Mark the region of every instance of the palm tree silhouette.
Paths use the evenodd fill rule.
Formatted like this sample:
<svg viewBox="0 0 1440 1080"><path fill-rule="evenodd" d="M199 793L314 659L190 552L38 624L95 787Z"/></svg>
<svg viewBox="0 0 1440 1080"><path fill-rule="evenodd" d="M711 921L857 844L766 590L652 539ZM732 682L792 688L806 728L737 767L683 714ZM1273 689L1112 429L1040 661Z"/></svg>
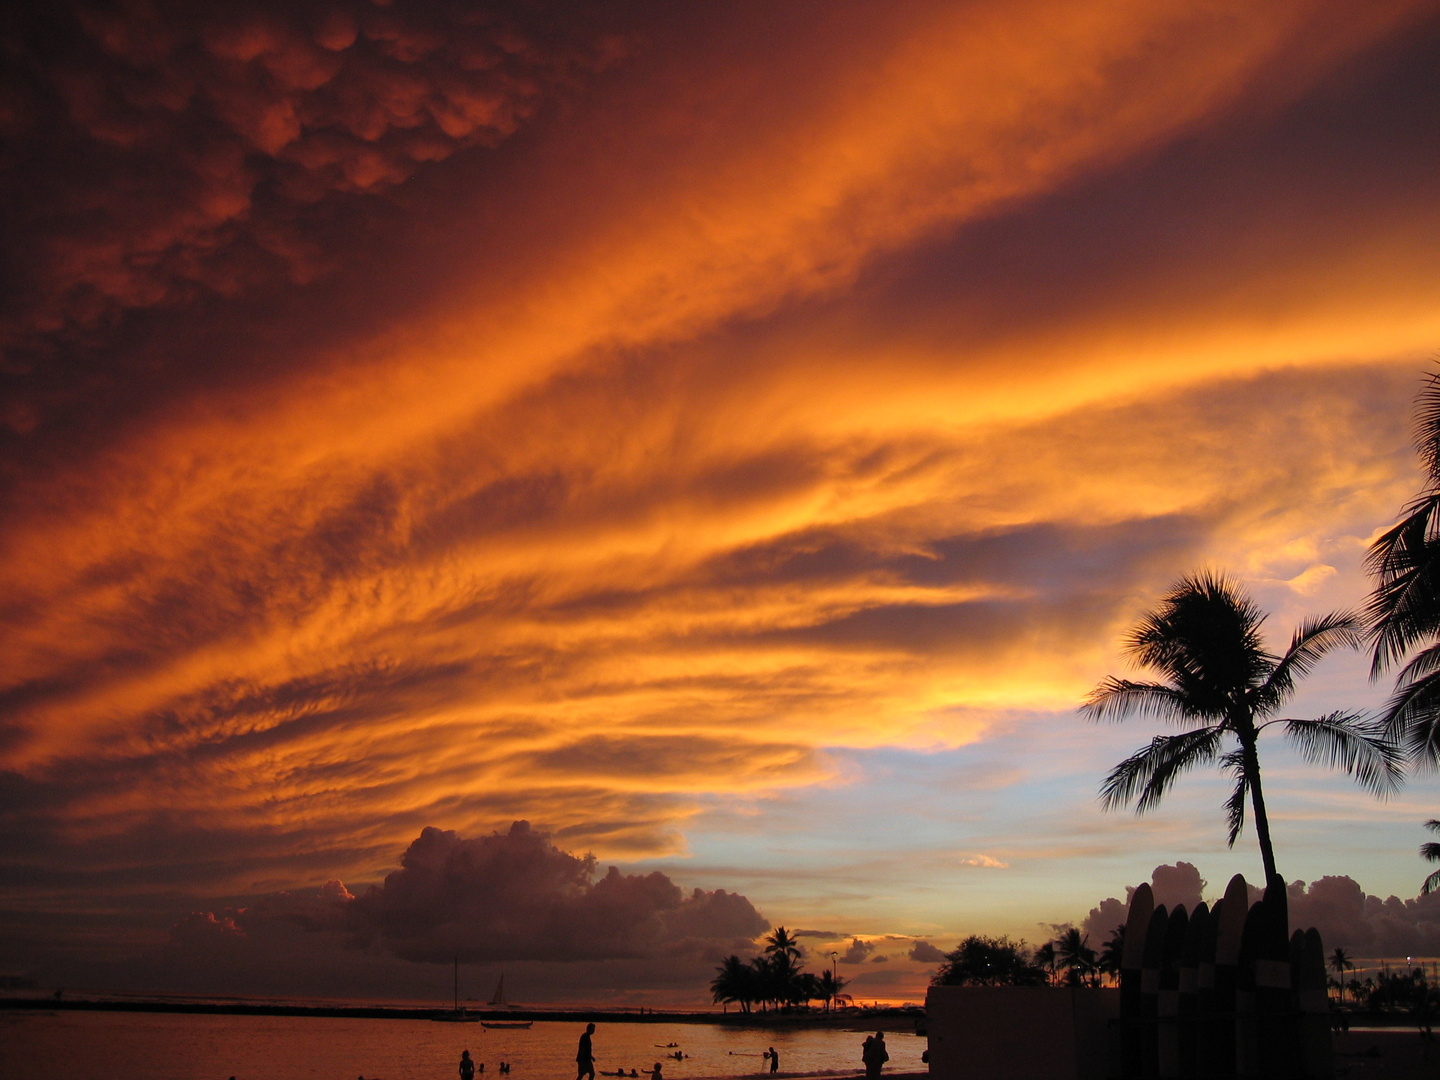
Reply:
<svg viewBox="0 0 1440 1080"><path fill-rule="evenodd" d="M1293 693L1296 679L1310 671L1324 655L1337 646L1359 646L1364 635L1358 614L1340 611L1307 620L1296 630L1284 655L1267 652L1260 634L1265 616L1234 580L1207 571L1181 578L1162 598L1159 608L1144 615L1128 635L1125 650L1138 664L1163 676L1161 681L1137 681L1108 677L1088 696L1081 710L1093 720L1121 720L1138 712L1187 727L1181 734L1160 736L1114 767L1101 786L1102 803L1109 810L1135 801L1137 814L1156 808L1178 776L1197 765L1217 762L1236 782L1225 807L1232 847L1243 828L1247 797L1251 804L1267 882L1278 873L1263 795L1257 743L1263 729L1278 722L1307 761L1344 768L1364 786L1381 795L1395 788L1400 776L1400 754L1363 715L1339 710L1315 719L1269 719Z"/></svg>
<svg viewBox="0 0 1440 1080"><path fill-rule="evenodd" d="M1354 970L1355 966L1343 948L1337 946L1332 953L1328 963L1331 969L1336 972L1337 982L1340 987L1342 999L1345 985L1344 976L1347 970Z"/></svg>
<svg viewBox="0 0 1440 1080"><path fill-rule="evenodd" d="M838 1004L838 1000L843 997L842 991L848 980L837 975L832 971L826 970L820 974L818 981L819 996L825 1001L827 1012L831 1008L832 1002Z"/></svg>
<svg viewBox="0 0 1440 1080"><path fill-rule="evenodd" d="M766 944L764 952L777 960L786 971L794 968L794 962L801 958L802 953L797 940L782 926L777 926L773 932L765 938Z"/></svg>
<svg viewBox="0 0 1440 1080"><path fill-rule="evenodd" d="M1372 676L1378 676L1421 644L1425 646L1398 673L1396 691L1387 705L1386 720L1391 736L1403 742L1411 758L1424 766L1440 765L1440 374L1433 374L1417 398L1413 434L1427 477L1423 489L1402 512L1402 518L1374 542L1365 562L1377 584L1365 607L1373 643Z"/></svg>
<svg viewBox="0 0 1440 1080"><path fill-rule="evenodd" d="M1067 973L1067 983L1072 986L1079 986L1098 975L1096 951L1088 947L1088 935L1083 935L1079 929L1073 926L1066 929L1054 943L1054 949L1057 965Z"/></svg>
<svg viewBox="0 0 1440 1080"><path fill-rule="evenodd" d="M1097 959L1097 971L1118 981L1123 957L1126 925L1122 923L1116 927L1102 946Z"/></svg>

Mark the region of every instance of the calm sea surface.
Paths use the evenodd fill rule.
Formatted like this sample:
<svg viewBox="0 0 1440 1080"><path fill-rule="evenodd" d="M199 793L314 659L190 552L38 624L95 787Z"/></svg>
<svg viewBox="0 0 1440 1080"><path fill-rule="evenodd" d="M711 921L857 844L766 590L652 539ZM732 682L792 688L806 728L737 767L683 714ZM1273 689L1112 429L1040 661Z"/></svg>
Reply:
<svg viewBox="0 0 1440 1080"><path fill-rule="evenodd" d="M67 1011L49 1014L0 1013L0 1078L7 1080L255 1080L447 1080L456 1076L461 1051L468 1048L475 1061L486 1063L485 1079L499 1076L496 1068L501 1060L512 1063L511 1080L572 1080L577 1040L584 1028L579 1024L539 1021L529 1030L485 1030L477 1024L447 1024L421 1020L227 1016ZM864 1031L740 1029L699 1024L631 1024L600 1022L593 1037L598 1071L636 1068L644 1077L656 1060L662 1061L666 1080L769 1075L760 1053L772 1044L780 1055L780 1075L852 1075L861 1071L860 1052ZM927 1040L905 1033L886 1033L890 1061L886 1071L925 1071L920 1059ZM687 1056L682 1062L664 1058L672 1041Z"/></svg>

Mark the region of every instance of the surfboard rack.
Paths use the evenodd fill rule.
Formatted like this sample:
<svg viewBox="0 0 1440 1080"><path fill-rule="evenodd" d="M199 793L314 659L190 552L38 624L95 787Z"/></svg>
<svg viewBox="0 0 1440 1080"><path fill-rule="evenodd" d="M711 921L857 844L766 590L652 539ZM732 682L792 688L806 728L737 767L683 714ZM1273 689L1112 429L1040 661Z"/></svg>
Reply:
<svg viewBox="0 0 1440 1080"><path fill-rule="evenodd" d="M1131 896L1121 965L1118 1070L1121 1080L1186 1080L1263 1077L1269 1080L1331 1080L1335 1073L1323 944L1315 928L1290 932L1284 881L1273 879L1260 899L1251 904L1247 882L1237 873L1213 909L1202 903L1189 913L1179 904L1172 911L1155 903L1149 884L1141 884Z"/></svg>

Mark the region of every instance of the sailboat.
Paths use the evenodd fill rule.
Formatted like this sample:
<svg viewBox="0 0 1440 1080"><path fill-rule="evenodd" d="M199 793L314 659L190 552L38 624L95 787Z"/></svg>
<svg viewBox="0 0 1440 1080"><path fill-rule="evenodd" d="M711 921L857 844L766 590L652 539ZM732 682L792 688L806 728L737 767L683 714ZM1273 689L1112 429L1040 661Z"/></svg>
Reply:
<svg viewBox="0 0 1440 1080"><path fill-rule="evenodd" d="M464 1023L479 1022L479 1016L469 1014L461 1007L458 992L458 954L454 962L454 1012L436 1014L430 1018L438 1022L459 1022Z"/></svg>
<svg viewBox="0 0 1440 1080"><path fill-rule="evenodd" d="M482 1026L491 1029L501 1028L526 1029L532 1027L533 1021L482 1021ZM515 1007L505 1000L504 989L504 977L503 972L500 977L494 994L488 1003L490 1006L510 1008Z"/></svg>

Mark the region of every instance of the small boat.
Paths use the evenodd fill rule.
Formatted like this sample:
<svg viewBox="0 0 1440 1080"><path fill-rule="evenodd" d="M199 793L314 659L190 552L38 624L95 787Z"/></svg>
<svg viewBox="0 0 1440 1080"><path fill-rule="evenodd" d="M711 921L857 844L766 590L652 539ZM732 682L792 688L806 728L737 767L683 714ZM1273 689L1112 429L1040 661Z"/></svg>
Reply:
<svg viewBox="0 0 1440 1080"><path fill-rule="evenodd" d="M481 1021L483 1027L489 1029L528 1029L533 1025L533 1021Z"/></svg>
<svg viewBox="0 0 1440 1080"><path fill-rule="evenodd" d="M430 1018L434 1021L441 1022L471 1023L480 1021L480 1016L468 1014L460 1005L458 993L458 955L454 963L454 1007L453 1012L436 1014Z"/></svg>

